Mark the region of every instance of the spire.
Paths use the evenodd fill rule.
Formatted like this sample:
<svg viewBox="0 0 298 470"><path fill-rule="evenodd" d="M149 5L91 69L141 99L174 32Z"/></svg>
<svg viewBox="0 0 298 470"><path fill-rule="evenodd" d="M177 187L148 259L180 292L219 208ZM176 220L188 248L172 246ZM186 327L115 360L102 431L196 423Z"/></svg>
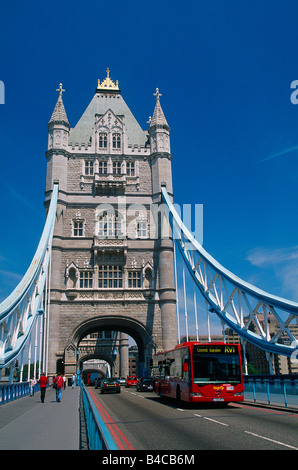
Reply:
<svg viewBox="0 0 298 470"><path fill-rule="evenodd" d="M167 122L160 104L160 96L162 96L157 87L156 89L156 93L155 91L154 96L156 96L156 103L154 111L153 116L150 122L149 128L158 125L156 126L161 126L167 128L168 130L170 129Z"/></svg>
<svg viewBox="0 0 298 470"><path fill-rule="evenodd" d="M49 123L56 122L63 123L70 127L62 99L62 95L65 90L62 87L62 83L59 84L59 89L55 90L60 93L59 94L57 102L50 120Z"/></svg>

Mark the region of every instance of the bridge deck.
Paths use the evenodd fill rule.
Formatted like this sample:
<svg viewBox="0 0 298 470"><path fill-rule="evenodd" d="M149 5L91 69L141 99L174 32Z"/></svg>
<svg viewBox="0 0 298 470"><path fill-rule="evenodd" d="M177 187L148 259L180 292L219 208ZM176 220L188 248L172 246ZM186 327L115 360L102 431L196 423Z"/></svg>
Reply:
<svg viewBox="0 0 298 470"><path fill-rule="evenodd" d="M36 392L33 397L27 396L6 404L0 406L0 450L77 450L82 449L82 444L80 428L80 387L73 389L70 387L63 391L61 403L56 402L55 390L50 387L46 391L45 403L41 403L40 398L40 392Z"/></svg>

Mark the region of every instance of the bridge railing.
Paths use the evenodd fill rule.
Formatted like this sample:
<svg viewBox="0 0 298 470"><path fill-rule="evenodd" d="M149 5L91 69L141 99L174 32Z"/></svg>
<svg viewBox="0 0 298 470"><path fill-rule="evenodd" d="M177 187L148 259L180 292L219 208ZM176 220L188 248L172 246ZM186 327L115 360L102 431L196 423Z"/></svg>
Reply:
<svg viewBox="0 0 298 470"><path fill-rule="evenodd" d="M85 414L86 424L90 450L116 450L118 449L107 427L103 421L99 412L96 407L94 402L90 399L86 391L85 383L82 383L82 393L84 410Z"/></svg>
<svg viewBox="0 0 298 470"><path fill-rule="evenodd" d="M296 377L292 375L249 375L243 377L245 389L245 400L252 401L257 404L262 404L275 405L294 408L298 410L298 374Z"/></svg>
<svg viewBox="0 0 298 470"><path fill-rule="evenodd" d="M0 405L10 402L28 395L30 394L30 383L31 382L28 381L24 382L19 382L11 384L6 384L0 385ZM34 387L34 391L36 392L40 390L40 387L38 382Z"/></svg>

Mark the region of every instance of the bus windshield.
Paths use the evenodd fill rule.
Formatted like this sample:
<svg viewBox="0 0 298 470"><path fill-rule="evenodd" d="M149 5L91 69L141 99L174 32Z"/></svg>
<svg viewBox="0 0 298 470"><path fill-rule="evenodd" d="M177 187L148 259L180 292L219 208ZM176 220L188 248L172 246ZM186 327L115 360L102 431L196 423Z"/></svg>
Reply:
<svg viewBox="0 0 298 470"><path fill-rule="evenodd" d="M223 382L236 384L241 382L240 360L238 354L200 354L194 351L193 356L193 382L197 384L218 383L223 383Z"/></svg>

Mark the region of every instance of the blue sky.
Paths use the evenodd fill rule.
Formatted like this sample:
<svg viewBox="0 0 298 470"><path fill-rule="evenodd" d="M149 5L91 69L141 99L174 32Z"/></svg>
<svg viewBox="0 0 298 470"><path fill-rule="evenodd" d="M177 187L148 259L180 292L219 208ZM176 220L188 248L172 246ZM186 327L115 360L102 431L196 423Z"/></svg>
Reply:
<svg viewBox="0 0 298 470"><path fill-rule="evenodd" d="M47 125L57 100L56 90L61 81L66 91L63 98L70 124L73 128L92 98L98 79L105 79L107 66L112 79L118 79L123 97L143 129L147 128L148 117L153 114L155 99L153 95L157 86L162 94L161 104L170 127L175 203L204 204L204 248L221 263L243 279L271 293L298 301L298 231L297 208L298 150L298 106L291 103L291 82L298 79L298 4L296 0L216 0L127 2L71 1L31 2L0 0L0 32L1 48L0 79L5 85L5 104L0 105L0 144L1 160L0 183L1 218L0 245L0 301L8 295L24 274L35 252L45 220L43 205L46 173Z"/></svg>

